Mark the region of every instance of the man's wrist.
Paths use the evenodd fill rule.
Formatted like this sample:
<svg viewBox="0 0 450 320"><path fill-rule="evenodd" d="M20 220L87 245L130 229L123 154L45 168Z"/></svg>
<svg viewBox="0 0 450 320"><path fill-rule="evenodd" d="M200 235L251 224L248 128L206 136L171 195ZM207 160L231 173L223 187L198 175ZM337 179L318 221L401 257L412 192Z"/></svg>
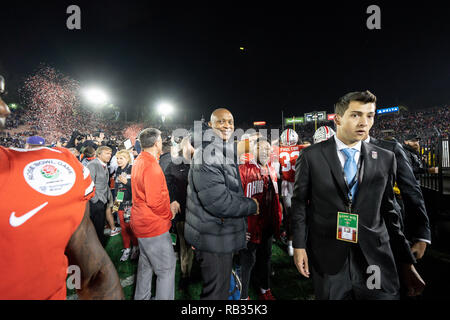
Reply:
<svg viewBox="0 0 450 320"><path fill-rule="evenodd" d="M413 240L413 244L417 243L418 242L423 242L429 245L431 244L431 241L426 239L416 238L414 239Z"/></svg>

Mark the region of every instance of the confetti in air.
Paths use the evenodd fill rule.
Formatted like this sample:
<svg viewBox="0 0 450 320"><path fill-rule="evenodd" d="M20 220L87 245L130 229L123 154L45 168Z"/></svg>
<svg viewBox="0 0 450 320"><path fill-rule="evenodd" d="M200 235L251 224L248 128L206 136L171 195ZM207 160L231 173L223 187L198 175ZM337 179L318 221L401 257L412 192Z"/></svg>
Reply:
<svg viewBox="0 0 450 320"><path fill-rule="evenodd" d="M128 139L130 139L133 145L134 145L137 137L141 130L142 131L144 127L144 124L133 124L123 130L123 136Z"/></svg>
<svg viewBox="0 0 450 320"><path fill-rule="evenodd" d="M24 104L28 106L33 115L33 123L39 135L43 136L46 140L47 144L57 141L58 137L71 135L74 124L83 123L91 119L92 115L87 111L80 108L80 99L79 95L80 87L79 83L51 67L45 65L41 65L36 73L26 79L23 86L19 91Z"/></svg>

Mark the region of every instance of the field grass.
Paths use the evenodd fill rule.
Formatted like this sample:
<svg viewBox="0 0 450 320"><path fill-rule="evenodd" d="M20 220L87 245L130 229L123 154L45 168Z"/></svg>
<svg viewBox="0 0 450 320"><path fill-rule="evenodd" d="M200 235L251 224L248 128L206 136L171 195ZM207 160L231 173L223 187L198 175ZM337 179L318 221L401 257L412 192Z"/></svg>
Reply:
<svg viewBox="0 0 450 320"><path fill-rule="evenodd" d="M301 277L294 265L292 257L288 256L283 245L279 242L274 242L272 249L272 263L274 274L271 280L272 292L276 299L281 300L310 300L314 299L312 280ZM450 299L450 294L447 287L450 282L450 253L445 249L429 247L424 257L416 266L416 268L425 281L427 285L423 295L417 299L423 300ZM137 269L137 261L130 261L120 262L122 243L121 234L114 237L108 237L106 250L116 268L122 283L125 297L128 300L132 300L134 295L135 285L135 277ZM191 276L191 281L187 291L183 292L178 289L178 283L180 275L180 265L177 259L176 276L176 285L175 300L198 300L200 296L202 285L200 270L198 264L194 261ZM257 300L257 288L250 286L249 295L251 300ZM76 299L75 290L67 290L68 299ZM154 292L156 276L153 279L153 292Z"/></svg>
<svg viewBox="0 0 450 320"><path fill-rule="evenodd" d="M288 256L281 243L275 242L272 248L272 266L275 273L271 280L271 289L273 294L277 299L284 300L294 300L313 299L313 289L311 280L303 278L298 272L294 266L292 257ZM134 281L127 281L123 287L125 298L129 300L133 299L135 286L135 279L131 278L136 275L137 269L137 260L123 262L119 261L122 253L123 244L121 234L113 237L108 237L106 250L117 270L119 277L123 282L126 279ZM179 260L177 260L176 275L175 281L176 285L175 300L198 300L200 296L202 284L200 269L194 258L194 262L191 274L191 280L187 290L183 292L178 289L178 283L180 275L180 267ZM249 290L250 299L257 300L258 294L257 288L251 286ZM67 295L69 299L76 299L75 290L68 290ZM155 283L155 276L152 283ZM153 285L153 291L155 286Z"/></svg>

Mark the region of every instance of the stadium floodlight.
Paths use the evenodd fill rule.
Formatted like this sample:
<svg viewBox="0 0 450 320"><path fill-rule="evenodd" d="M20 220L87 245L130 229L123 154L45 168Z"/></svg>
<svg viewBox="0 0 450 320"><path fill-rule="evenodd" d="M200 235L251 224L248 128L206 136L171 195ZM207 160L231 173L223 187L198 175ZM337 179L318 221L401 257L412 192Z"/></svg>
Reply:
<svg viewBox="0 0 450 320"><path fill-rule="evenodd" d="M89 88L84 91L84 95L89 103L93 104L94 105L104 105L108 102L108 97L106 93L102 90L97 88Z"/></svg>
<svg viewBox="0 0 450 320"><path fill-rule="evenodd" d="M162 102L158 104L158 113L163 116L166 116L172 113L173 112L173 108L172 104L166 102Z"/></svg>
<svg viewBox="0 0 450 320"><path fill-rule="evenodd" d="M163 123L165 121L165 117L173 113L174 109L173 105L171 103L165 102L160 102L157 107L157 110L162 119Z"/></svg>

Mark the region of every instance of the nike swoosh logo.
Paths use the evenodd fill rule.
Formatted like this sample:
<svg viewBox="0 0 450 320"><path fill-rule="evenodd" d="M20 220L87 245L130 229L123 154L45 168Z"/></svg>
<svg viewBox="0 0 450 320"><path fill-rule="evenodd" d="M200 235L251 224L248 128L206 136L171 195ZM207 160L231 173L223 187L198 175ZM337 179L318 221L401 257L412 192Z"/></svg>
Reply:
<svg viewBox="0 0 450 320"><path fill-rule="evenodd" d="M9 221L12 227L17 227L23 224L24 223L37 213L49 203L47 202L19 217L17 217L15 216L15 212L12 212Z"/></svg>

